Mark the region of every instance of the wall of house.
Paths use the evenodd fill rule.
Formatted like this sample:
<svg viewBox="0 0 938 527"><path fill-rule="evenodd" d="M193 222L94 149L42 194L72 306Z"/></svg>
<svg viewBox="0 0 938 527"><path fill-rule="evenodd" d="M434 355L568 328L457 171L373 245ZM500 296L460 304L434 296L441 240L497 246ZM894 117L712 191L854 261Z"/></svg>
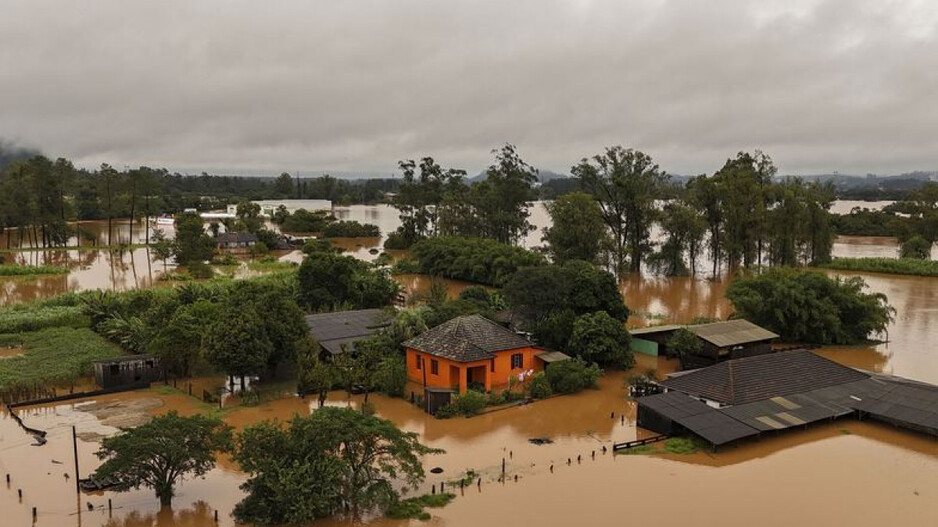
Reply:
<svg viewBox="0 0 938 527"><path fill-rule="evenodd" d="M422 385L425 378L427 386L446 388L464 388L466 384L465 373L466 369L478 366L484 366L490 389L501 389L507 386L510 377L519 375L522 371L530 369L536 372L543 369L543 362L534 356L541 350L530 347L497 352L495 359L490 360L461 363L430 355L410 348L406 350L407 371L409 380ZM519 353L523 355L523 366L519 368L511 368L511 356ZM424 378L424 371L417 368L417 357L423 358L423 367L427 370ZM432 374L431 360L436 360L438 364L437 374Z"/></svg>

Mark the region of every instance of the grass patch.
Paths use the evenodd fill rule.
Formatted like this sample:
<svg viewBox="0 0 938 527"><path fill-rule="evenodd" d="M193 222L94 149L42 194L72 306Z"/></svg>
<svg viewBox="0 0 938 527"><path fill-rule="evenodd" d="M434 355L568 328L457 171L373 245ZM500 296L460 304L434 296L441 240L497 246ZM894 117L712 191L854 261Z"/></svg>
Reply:
<svg viewBox="0 0 938 527"><path fill-rule="evenodd" d="M693 454L707 446L700 440L695 438L673 437L674 438L669 438L664 441L664 450L666 453L686 455L687 454Z"/></svg>
<svg viewBox="0 0 938 527"><path fill-rule="evenodd" d="M456 496L451 493L440 493L438 494L426 494L421 496L398 501L390 506L386 512L387 516L393 519L417 519L425 521L430 519L430 514L423 509L428 508L439 508L444 506L451 502Z"/></svg>
<svg viewBox="0 0 938 527"><path fill-rule="evenodd" d="M17 343L25 349L23 355L6 359L0 361L0 393L73 383L80 377L92 373L92 361L123 355L121 349L87 328L78 328L58 327L45 329L40 331L0 336L0 342L7 344Z"/></svg>
<svg viewBox="0 0 938 527"><path fill-rule="evenodd" d="M462 477L458 479L447 482L447 485L454 487L458 487L461 485L468 486L476 482L479 475L474 469L468 469Z"/></svg>
<svg viewBox="0 0 938 527"><path fill-rule="evenodd" d="M4 265L0 264L0 277L23 276L31 276L68 274L69 268L58 266L48 266L42 265L38 266L28 265Z"/></svg>
<svg viewBox="0 0 938 527"><path fill-rule="evenodd" d="M865 258L836 258L831 262L817 266L827 269L851 271L874 272L893 274L921 276L927 276L931 277L938 276L938 261L907 258L885 258L867 257Z"/></svg>
<svg viewBox="0 0 938 527"><path fill-rule="evenodd" d="M650 445L644 445L638 446L624 450L616 451L615 454L618 455L644 455L660 453L660 451L657 447Z"/></svg>
<svg viewBox="0 0 938 527"><path fill-rule="evenodd" d="M297 269L298 265L294 262L282 261L275 260L277 261L253 261L248 264L248 268L253 271L281 271Z"/></svg>
<svg viewBox="0 0 938 527"><path fill-rule="evenodd" d="M0 310L0 334L28 332L54 327L80 327L89 325L89 318L83 314L81 306L50 306L31 304L26 304Z"/></svg>

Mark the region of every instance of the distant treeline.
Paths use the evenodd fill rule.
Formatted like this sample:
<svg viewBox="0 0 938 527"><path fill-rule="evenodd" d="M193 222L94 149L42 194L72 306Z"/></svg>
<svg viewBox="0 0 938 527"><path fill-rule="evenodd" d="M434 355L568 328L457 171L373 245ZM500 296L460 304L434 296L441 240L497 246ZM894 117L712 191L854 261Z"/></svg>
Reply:
<svg viewBox="0 0 938 527"><path fill-rule="evenodd" d="M167 170L142 167L120 171L106 164L95 170L77 169L69 160L62 158L52 160L39 154L24 158L21 152L0 170L0 233L4 228L9 242L13 230L19 231L20 244L27 240L44 247L63 246L71 236L83 237L80 221L122 218L137 218L177 213L186 209L209 210L248 200L279 199L325 199L341 204L382 202L387 193L395 190L400 182L391 179L343 180L328 176L312 178L296 178L285 173L275 178L200 175L192 176L171 173Z"/></svg>

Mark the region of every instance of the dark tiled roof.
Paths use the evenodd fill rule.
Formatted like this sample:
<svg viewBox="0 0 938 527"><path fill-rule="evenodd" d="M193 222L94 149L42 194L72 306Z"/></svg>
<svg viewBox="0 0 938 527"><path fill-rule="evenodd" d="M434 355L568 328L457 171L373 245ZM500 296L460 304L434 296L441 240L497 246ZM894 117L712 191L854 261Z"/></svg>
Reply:
<svg viewBox="0 0 938 527"><path fill-rule="evenodd" d="M389 319L382 309L366 309L360 310L313 314L305 317L306 322L312 336L323 348L333 354L341 353L342 345L346 345L350 349L354 349L354 342L373 334L381 328L389 325Z"/></svg>
<svg viewBox="0 0 938 527"><path fill-rule="evenodd" d="M779 336L772 332L743 319L732 320L705 324L687 326L687 329L702 339L720 348L774 339Z"/></svg>
<svg viewBox="0 0 938 527"><path fill-rule="evenodd" d="M250 233L228 232L217 235L216 242L220 244L225 243L240 243L257 242L257 235Z"/></svg>
<svg viewBox="0 0 938 527"><path fill-rule="evenodd" d="M478 315L469 315L455 318L431 329L404 343L406 347L459 362L469 362L493 358L495 352L532 346L531 342L494 322Z"/></svg>
<svg viewBox="0 0 938 527"><path fill-rule="evenodd" d="M794 350L726 361L665 380L661 384L670 389L726 404L741 404L794 394L867 379L868 375L826 359L806 350Z"/></svg>

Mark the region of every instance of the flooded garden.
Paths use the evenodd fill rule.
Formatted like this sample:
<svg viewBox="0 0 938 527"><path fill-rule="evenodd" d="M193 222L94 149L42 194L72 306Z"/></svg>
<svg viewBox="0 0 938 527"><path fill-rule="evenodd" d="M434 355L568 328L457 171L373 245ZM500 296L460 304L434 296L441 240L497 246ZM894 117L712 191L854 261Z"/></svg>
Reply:
<svg viewBox="0 0 938 527"><path fill-rule="evenodd" d="M453 526L521 522L543 525L619 525L630 523L721 525L789 525L801 523L868 525L929 525L938 517L938 441L877 423L844 419L742 443L714 452L703 450L681 453L659 446L648 452L614 456L611 444L654 435L637 427L635 404L627 399L627 377L652 371L660 378L678 367L675 359L639 355L632 371L606 373L597 389L494 411L466 419L436 420L408 401L372 394L369 399L379 416L419 435L422 442L447 453L424 457L427 480L407 496L440 490L442 485L458 497L445 508L433 509L427 525ZM151 490L76 494L72 432L74 427L80 476L84 477L100 464L95 454L102 438L174 409L182 415L209 413L237 429L268 419L285 420L317 411L317 399L288 395L248 404L234 400L221 404L203 402L198 395L204 387L224 383L224 378L193 379L196 388L190 397L187 381L180 380L175 387L156 382L149 389L14 409L27 426L47 432L45 445L38 446L5 409L0 410L0 479L0 509L4 525L112 527L235 525L229 513L245 494L238 488L247 477L224 455L206 476L180 484L172 510L161 510ZM938 328L938 278L858 273L872 291L885 293L897 313L884 344L820 348L817 353L849 366L938 384L938 356L933 352ZM0 305L14 304L87 289L123 290L155 286L163 263L153 261L146 247L117 251L81 249L11 252L19 263L68 266L69 275L0 279ZM619 285L630 312L629 327L671 322L684 324L699 316L726 318L733 310L725 297L728 280L710 280L703 274L697 277L660 278L652 275L623 278ZM893 238L839 238L833 254L845 256L894 256L898 246ZM354 206L334 209L336 217L377 224L384 235L399 226L396 210L383 206ZM335 240L348 254L370 261L381 251L382 237ZM535 247L549 218L541 203L533 209L531 221L538 229L529 235L524 245ZM426 275L397 275L408 295L427 290L431 281ZM330 391L326 405L360 407L362 396ZM409 522L377 517L362 520L369 525L405 525ZM453 297L470 283L448 279L447 290ZM0 362L19 353L16 348L0 348ZM348 520L319 520L314 525L348 525ZM301 252L278 255L284 261L300 261ZM854 205L839 201L837 207L848 210Z"/></svg>

